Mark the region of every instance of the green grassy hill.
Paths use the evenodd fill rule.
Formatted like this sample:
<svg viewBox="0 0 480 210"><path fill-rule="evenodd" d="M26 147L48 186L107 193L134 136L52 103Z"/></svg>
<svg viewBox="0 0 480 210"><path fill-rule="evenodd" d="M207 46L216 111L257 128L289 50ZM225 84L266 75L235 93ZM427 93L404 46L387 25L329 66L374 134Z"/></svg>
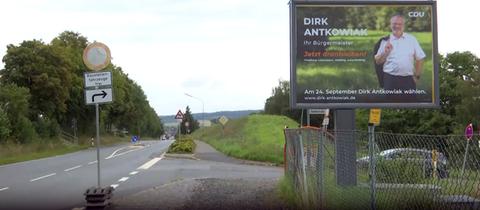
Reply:
<svg viewBox="0 0 480 210"><path fill-rule="evenodd" d="M286 124L289 128L298 127L298 123L289 118L284 116L262 115L250 115L250 116L234 120L228 121L224 128L220 125L216 124L211 127L199 129L193 134L194 138L207 142L218 150L230 156L244 159L260 161L265 161L279 164L283 164L283 155L284 137L283 130Z"/></svg>

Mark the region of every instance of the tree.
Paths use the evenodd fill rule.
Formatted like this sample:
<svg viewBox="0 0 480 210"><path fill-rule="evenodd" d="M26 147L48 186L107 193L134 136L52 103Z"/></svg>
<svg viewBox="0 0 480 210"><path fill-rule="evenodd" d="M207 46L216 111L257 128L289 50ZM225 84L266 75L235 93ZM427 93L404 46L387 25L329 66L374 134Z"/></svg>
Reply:
<svg viewBox="0 0 480 210"><path fill-rule="evenodd" d="M10 125L10 123L7 114L3 109L4 108L0 107L0 143L5 142L10 135L11 130Z"/></svg>
<svg viewBox="0 0 480 210"><path fill-rule="evenodd" d="M190 110L189 106L187 106L185 111L184 116L182 120L180 128L181 130L181 134L188 134L192 133L199 128L199 122L193 118L193 116ZM188 127L187 125L188 123Z"/></svg>
<svg viewBox="0 0 480 210"><path fill-rule="evenodd" d="M32 122L28 119L29 108L30 104L29 103L31 96L28 89L23 87L19 87L14 84L2 84L0 87L0 106L5 113L8 119L10 129L11 129L10 137L19 142L27 142L35 139L37 135L35 131Z"/></svg>
<svg viewBox="0 0 480 210"><path fill-rule="evenodd" d="M58 120L62 119L67 109L66 101L69 99L69 89L71 85L71 76L70 69L72 69L71 62L64 57L63 53L60 49L45 45L42 41L35 40L31 41L23 41L19 46L7 45L7 53L4 57L5 69L1 71L1 78L3 83L12 83L18 86L28 88L31 94L35 96L30 98L30 118L33 119L40 115L44 115Z"/></svg>
<svg viewBox="0 0 480 210"><path fill-rule="evenodd" d="M290 102L289 104L290 96L290 86L289 81L279 80L278 86L272 89L272 95L268 98L267 98L265 103L264 110L266 114L279 115L284 115L298 122L300 122L301 115L303 110L295 110L290 108Z"/></svg>

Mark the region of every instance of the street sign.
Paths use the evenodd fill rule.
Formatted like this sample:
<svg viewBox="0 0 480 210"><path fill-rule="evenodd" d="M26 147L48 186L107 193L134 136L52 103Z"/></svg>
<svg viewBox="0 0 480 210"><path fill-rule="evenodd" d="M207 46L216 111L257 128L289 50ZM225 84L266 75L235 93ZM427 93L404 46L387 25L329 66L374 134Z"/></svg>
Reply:
<svg viewBox="0 0 480 210"><path fill-rule="evenodd" d="M328 126L329 122L329 118L327 117L326 117L323 119L322 126Z"/></svg>
<svg viewBox="0 0 480 210"><path fill-rule="evenodd" d="M377 126L380 124L381 114L381 109L370 109L369 123L374 125Z"/></svg>
<svg viewBox="0 0 480 210"><path fill-rule="evenodd" d="M219 118L219 122L223 125L224 125L228 122L228 118L226 116L222 116Z"/></svg>
<svg viewBox="0 0 480 210"><path fill-rule="evenodd" d="M328 116L329 114L329 109L309 109L309 114L312 115L321 115L323 114Z"/></svg>
<svg viewBox="0 0 480 210"><path fill-rule="evenodd" d="M138 137L136 136L132 136L131 141L132 143L136 143L138 141Z"/></svg>
<svg viewBox="0 0 480 210"><path fill-rule="evenodd" d="M473 135L473 126L471 122L466 128L465 131L465 136L468 142L469 141L472 139Z"/></svg>
<svg viewBox="0 0 480 210"><path fill-rule="evenodd" d="M184 118L184 114L180 111L182 110L179 110L176 115L175 118L176 119L183 119Z"/></svg>
<svg viewBox="0 0 480 210"><path fill-rule="evenodd" d="M106 86L110 86L112 85L112 81L111 72L109 71L104 71L104 72L84 73L85 88L93 87Z"/></svg>
<svg viewBox="0 0 480 210"><path fill-rule="evenodd" d="M102 88L104 89L99 89L85 90L85 97L86 103L87 105L94 104L108 103L113 101L112 93L112 89L110 88Z"/></svg>
<svg viewBox="0 0 480 210"><path fill-rule="evenodd" d="M83 60L85 65L90 69L96 71L101 70L108 66L110 64L111 56L109 48L104 44L99 42L95 42L91 44L90 44L84 49L83 56Z"/></svg>

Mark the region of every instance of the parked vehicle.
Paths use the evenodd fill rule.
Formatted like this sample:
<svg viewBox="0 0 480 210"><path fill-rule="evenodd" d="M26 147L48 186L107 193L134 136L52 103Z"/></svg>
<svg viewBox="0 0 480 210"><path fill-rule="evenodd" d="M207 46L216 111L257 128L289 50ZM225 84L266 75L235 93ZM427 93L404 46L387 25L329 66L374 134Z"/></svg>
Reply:
<svg viewBox="0 0 480 210"><path fill-rule="evenodd" d="M395 148L382 151L376 157L380 160L390 161L401 160L405 160L420 163L419 166L421 166L424 171L425 176L430 177L432 176L433 168L434 166L432 156L433 151L431 150L412 148ZM437 152L438 156L437 161L437 173L438 177L443 178L448 178L447 163L447 159L443 153ZM366 156L361 158L357 159L357 164L361 167L368 167L370 161L368 156Z"/></svg>

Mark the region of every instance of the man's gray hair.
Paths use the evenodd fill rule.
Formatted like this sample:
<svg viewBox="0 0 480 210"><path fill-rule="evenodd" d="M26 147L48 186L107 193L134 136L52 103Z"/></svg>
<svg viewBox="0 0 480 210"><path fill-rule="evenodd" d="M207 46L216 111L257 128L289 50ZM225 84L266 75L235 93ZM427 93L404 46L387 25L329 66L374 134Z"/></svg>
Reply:
<svg viewBox="0 0 480 210"><path fill-rule="evenodd" d="M393 19L396 18L401 18L405 23L405 20L404 16L400 14L395 14L397 15L392 16L390 20L391 23Z"/></svg>

